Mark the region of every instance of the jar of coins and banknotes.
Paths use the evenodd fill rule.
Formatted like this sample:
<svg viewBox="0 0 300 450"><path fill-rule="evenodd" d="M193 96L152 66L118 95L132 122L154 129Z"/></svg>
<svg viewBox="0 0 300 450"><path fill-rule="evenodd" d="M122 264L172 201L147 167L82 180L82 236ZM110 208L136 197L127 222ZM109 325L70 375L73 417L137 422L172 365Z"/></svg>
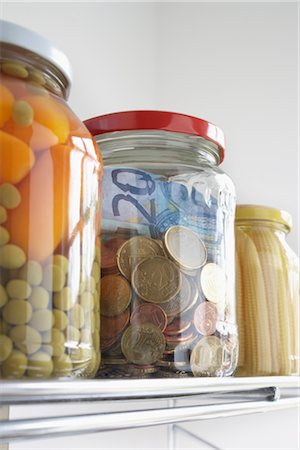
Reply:
<svg viewBox="0 0 300 450"><path fill-rule="evenodd" d="M0 21L0 378L94 377L100 362L99 342L100 248L100 181L102 170L102 162L98 148L87 129L69 108L66 102L71 85L71 74L69 62L61 51L41 36L15 24Z"/></svg>
<svg viewBox="0 0 300 450"><path fill-rule="evenodd" d="M237 312L240 342L240 354L238 368L238 374L243 376L262 375L299 375L299 259L288 245L286 241L286 235L290 232L292 224L291 216L287 212L273 208L254 205L238 205L236 216L236 228Z"/></svg>
<svg viewBox="0 0 300 450"><path fill-rule="evenodd" d="M101 116L87 121L86 125L94 136L104 155L103 203L102 212L101 347L103 360L99 377L142 377L227 376L233 373L237 364L238 344L235 311L234 274L234 233L235 191L232 181L218 167L224 157L224 140L222 131L212 124L200 119L180 114L155 111L132 111Z"/></svg>

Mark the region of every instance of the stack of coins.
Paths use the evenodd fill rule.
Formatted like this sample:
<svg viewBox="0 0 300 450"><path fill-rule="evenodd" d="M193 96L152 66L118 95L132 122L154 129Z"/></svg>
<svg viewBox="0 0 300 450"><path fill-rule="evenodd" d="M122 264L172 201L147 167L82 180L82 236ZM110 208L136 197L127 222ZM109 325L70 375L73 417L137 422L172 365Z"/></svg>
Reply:
<svg viewBox="0 0 300 450"><path fill-rule="evenodd" d="M224 323L226 308L226 274L218 264L208 261L206 246L194 231L184 226L171 226L160 240L144 236L136 236L126 239L122 236L115 235L102 243L101 316L101 348L103 355L102 367L98 376L120 377L122 373L134 377L183 376L212 376L225 375L230 369L237 346L228 345L229 336Z"/></svg>

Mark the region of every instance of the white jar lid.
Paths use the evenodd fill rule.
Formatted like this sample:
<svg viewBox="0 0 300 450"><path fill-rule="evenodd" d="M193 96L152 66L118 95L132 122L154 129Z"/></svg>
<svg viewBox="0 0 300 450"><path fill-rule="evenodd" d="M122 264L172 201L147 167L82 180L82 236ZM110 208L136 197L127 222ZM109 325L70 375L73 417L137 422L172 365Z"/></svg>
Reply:
<svg viewBox="0 0 300 450"><path fill-rule="evenodd" d="M70 63L65 54L50 41L44 37L24 27L7 21L0 20L0 48L1 46L1 42L6 43L20 47L32 52L51 62L65 77L69 85L72 83L72 71Z"/></svg>

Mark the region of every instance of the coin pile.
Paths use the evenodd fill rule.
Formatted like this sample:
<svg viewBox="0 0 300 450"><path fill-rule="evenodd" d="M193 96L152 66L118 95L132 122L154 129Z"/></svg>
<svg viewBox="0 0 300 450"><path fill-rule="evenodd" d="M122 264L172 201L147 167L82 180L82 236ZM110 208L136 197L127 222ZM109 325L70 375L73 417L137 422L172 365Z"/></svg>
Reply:
<svg viewBox="0 0 300 450"><path fill-rule="evenodd" d="M171 226L160 240L144 236L125 237L117 234L102 242L101 317L101 346L103 361L99 376L117 376L121 374L139 377L184 375L205 376L225 375L233 366L238 341L230 336L224 324L226 320L226 276L223 270L218 264L208 261L206 246L194 231L184 226Z"/></svg>

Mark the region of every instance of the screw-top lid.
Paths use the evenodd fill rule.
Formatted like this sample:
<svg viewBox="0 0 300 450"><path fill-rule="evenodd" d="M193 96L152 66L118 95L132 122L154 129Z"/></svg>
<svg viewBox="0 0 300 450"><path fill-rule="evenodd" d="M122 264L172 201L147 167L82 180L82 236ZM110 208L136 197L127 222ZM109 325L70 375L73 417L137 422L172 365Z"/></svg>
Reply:
<svg viewBox="0 0 300 450"><path fill-rule="evenodd" d="M72 72L70 63L65 54L50 41L42 36L22 26L6 21L0 20L0 43L7 43L25 49L38 55L48 61L60 71L66 79L69 87L72 81Z"/></svg>
<svg viewBox="0 0 300 450"><path fill-rule="evenodd" d="M275 208L257 205L237 205L236 212L236 221L251 220L261 220L275 222L283 225L290 231L292 227L292 218L290 214L284 210L280 210Z"/></svg>
<svg viewBox="0 0 300 450"><path fill-rule="evenodd" d="M89 119L84 122L92 135L97 136L105 133L118 131L149 130L161 130L188 134L200 137L208 140L216 144L219 150L220 162L224 160L225 143L224 134L222 130L213 124L202 119L187 115L178 113L162 111L143 110L141 111L131 111L119 112L100 116Z"/></svg>

